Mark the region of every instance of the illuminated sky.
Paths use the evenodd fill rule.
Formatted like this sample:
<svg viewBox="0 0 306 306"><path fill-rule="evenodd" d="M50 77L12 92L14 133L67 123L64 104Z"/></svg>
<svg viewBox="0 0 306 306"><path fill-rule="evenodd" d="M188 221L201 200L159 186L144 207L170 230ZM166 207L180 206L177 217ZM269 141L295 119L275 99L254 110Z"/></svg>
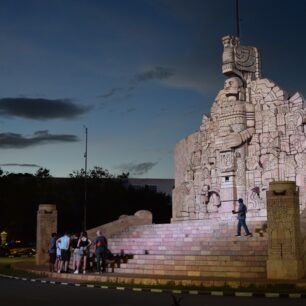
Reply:
<svg viewBox="0 0 306 306"><path fill-rule="evenodd" d="M88 127L88 167L101 166L113 173L129 171L132 177L173 178L174 165L174 147L177 142L198 129L203 113L208 112L215 96L223 86L224 78L221 72L222 36L235 34L235 0L26 0L0 0L0 167L5 171L34 173L39 166L48 168L53 176L66 176L74 170L84 167L85 138L84 125ZM257 46L261 50L262 60L262 76L273 80L292 94L297 91L306 94L305 72L306 68L306 2L298 0L242 0L240 8L241 14L241 44Z"/></svg>

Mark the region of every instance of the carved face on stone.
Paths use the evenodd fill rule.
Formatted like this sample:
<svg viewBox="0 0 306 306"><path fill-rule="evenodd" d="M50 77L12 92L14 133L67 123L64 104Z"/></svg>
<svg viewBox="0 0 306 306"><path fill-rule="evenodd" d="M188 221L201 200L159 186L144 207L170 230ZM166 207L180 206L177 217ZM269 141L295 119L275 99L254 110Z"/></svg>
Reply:
<svg viewBox="0 0 306 306"><path fill-rule="evenodd" d="M225 91L227 96L232 96L230 95L238 96L239 92L240 92L243 85L241 79L237 77L234 77L230 78L225 81L224 88Z"/></svg>
<svg viewBox="0 0 306 306"><path fill-rule="evenodd" d="M230 47L234 47L238 45L239 43L239 38L234 36L226 36L222 38L222 41L223 45L225 48Z"/></svg>

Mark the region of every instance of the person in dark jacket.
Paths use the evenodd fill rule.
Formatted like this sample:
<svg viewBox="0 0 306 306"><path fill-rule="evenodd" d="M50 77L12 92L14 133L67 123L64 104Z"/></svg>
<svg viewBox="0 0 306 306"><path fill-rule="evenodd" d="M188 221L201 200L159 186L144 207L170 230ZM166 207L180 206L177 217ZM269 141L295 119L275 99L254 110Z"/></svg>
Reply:
<svg viewBox="0 0 306 306"><path fill-rule="evenodd" d="M95 251L97 263L97 273L106 272L106 259L108 247L108 243L106 237L102 235L101 231L99 229L96 233L96 238L94 242L95 247ZM101 263L102 261L102 265L101 267Z"/></svg>
<svg viewBox="0 0 306 306"><path fill-rule="evenodd" d="M245 236L252 236L252 232L251 234L246 224L246 218L247 208L243 201L244 200L240 198L238 199L239 205L238 211L233 210L232 212L233 214L237 214L238 223L237 228L237 232L236 236L239 237L241 236L241 227L243 227L245 232Z"/></svg>

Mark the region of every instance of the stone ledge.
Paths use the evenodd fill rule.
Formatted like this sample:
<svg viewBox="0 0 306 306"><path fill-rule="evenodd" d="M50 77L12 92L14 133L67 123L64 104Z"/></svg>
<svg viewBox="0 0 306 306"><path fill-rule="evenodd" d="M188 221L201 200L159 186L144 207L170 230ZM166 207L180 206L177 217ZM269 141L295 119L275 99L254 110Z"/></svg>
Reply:
<svg viewBox="0 0 306 306"><path fill-rule="evenodd" d="M303 279L295 281L291 280L273 281L265 279L242 279L215 277L214 278L191 276L185 276L181 277L177 276L149 275L121 274L123 273L108 273L100 275L93 274L80 275L76 275L69 273L60 274L56 273L48 272L46 266L37 266L33 264L19 262L13 265L13 269L16 270L32 273L49 280L64 282L81 283L95 282L104 283L111 283L115 285L121 284L143 286L160 286L183 287L196 287L200 289L209 288L220 288L227 287L233 289L244 288L242 289L253 288L262 288L274 286L294 285L301 290L306 290L306 279Z"/></svg>
<svg viewBox="0 0 306 306"><path fill-rule="evenodd" d="M33 282L45 284L60 285L69 286L82 287L102 289L108 289L126 291L147 292L164 293L178 294L201 295L222 296L245 297L249 297L278 298L282 298L297 299L306 298L306 293L292 293L288 292L284 293L270 292L256 292L256 290L252 291L241 291L231 290L233 291L213 290L213 291L205 289L201 290L177 289L172 289L144 288L136 286L137 287L114 286L100 285L83 283L63 282L48 280L34 279L30 279L5 275L0 274L0 278L5 278Z"/></svg>

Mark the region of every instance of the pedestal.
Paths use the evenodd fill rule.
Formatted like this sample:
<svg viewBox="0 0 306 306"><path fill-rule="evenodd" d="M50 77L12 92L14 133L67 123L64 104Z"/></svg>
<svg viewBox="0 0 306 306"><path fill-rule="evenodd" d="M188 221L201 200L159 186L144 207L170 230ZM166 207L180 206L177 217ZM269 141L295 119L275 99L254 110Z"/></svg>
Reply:
<svg viewBox="0 0 306 306"><path fill-rule="evenodd" d="M40 204L39 209L37 213L37 227L36 250L36 264L38 265L47 263L49 258L48 250L49 248L49 242L51 238L51 234L57 232L57 214L56 205L50 204Z"/></svg>
<svg viewBox="0 0 306 306"><path fill-rule="evenodd" d="M302 259L300 226L299 197L299 193L297 188L295 182L283 181L270 183L268 192L267 193L267 208L268 230L268 249L267 272L267 277L270 279L298 279L303 277L304 273L304 269Z"/></svg>

